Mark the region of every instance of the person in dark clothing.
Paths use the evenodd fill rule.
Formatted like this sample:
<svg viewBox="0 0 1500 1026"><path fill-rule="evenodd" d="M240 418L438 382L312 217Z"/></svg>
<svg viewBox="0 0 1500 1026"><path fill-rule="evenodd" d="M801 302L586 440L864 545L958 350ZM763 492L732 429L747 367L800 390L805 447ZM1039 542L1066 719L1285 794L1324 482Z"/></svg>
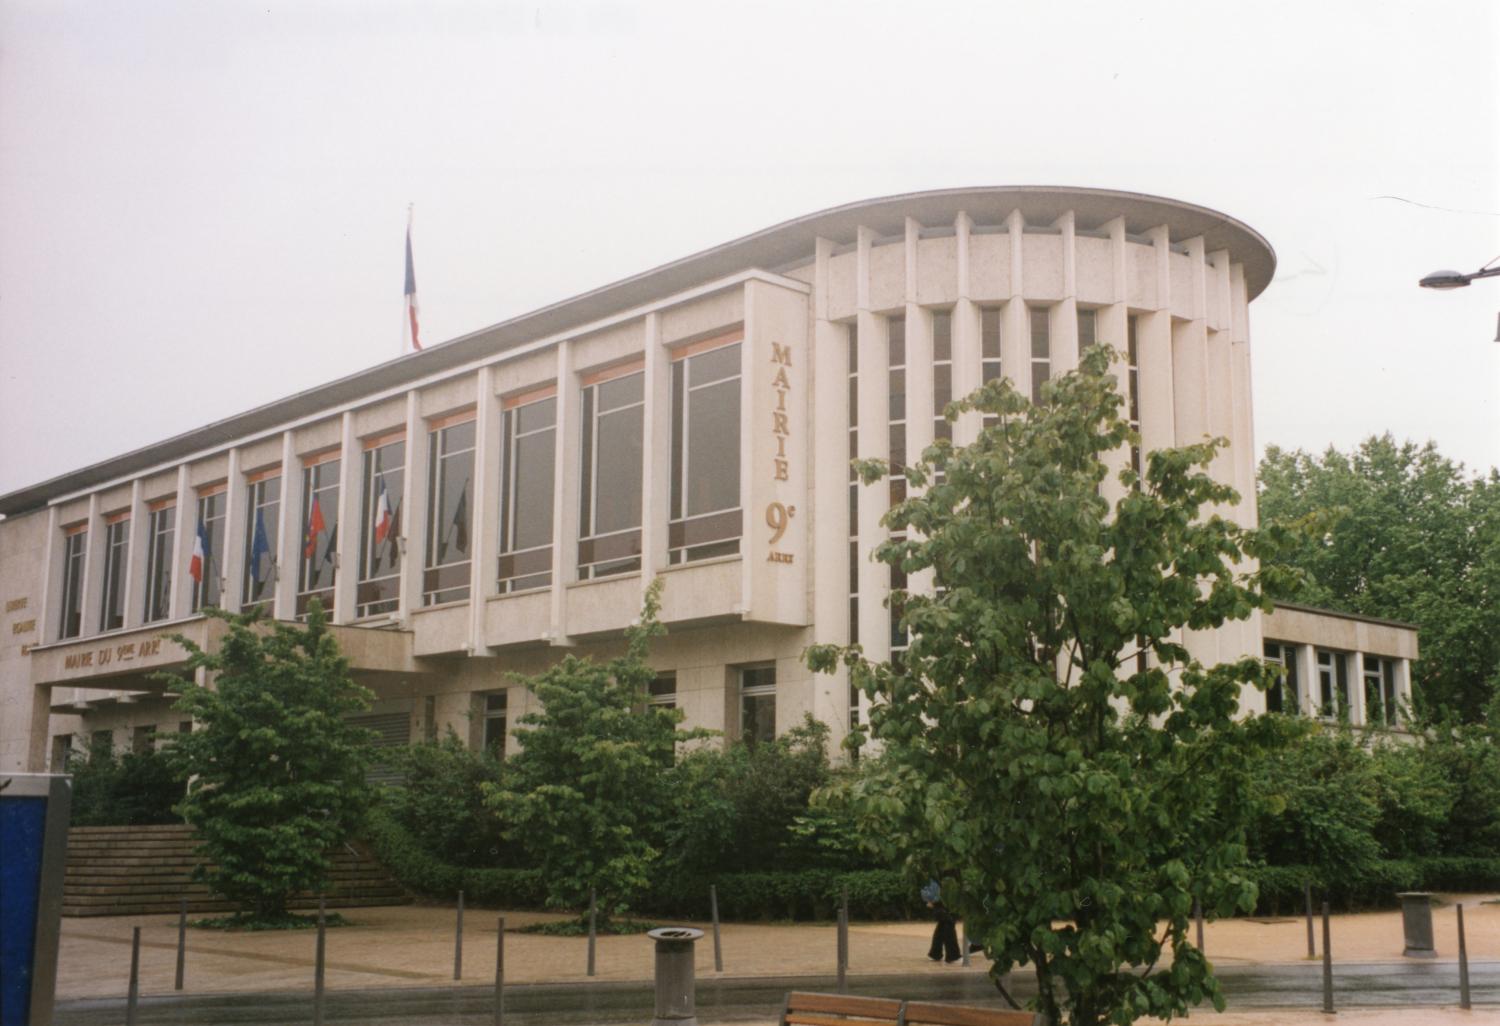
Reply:
<svg viewBox="0 0 1500 1026"><path fill-rule="evenodd" d="M921 890L920 895L929 908L933 910L936 919L936 923L928 953L928 958L933 961L957 962L961 957L956 926L956 916L942 903L940 886L936 880L931 880Z"/></svg>

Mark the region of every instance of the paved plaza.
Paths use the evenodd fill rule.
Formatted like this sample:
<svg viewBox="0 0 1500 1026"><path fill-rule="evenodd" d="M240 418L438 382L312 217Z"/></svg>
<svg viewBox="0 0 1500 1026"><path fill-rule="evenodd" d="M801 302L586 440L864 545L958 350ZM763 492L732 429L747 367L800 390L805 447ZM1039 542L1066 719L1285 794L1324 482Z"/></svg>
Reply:
<svg viewBox="0 0 1500 1026"><path fill-rule="evenodd" d="M351 910L350 925L327 931L328 992L410 988L474 987L493 980L499 912L470 908L465 913L462 982L453 981L455 909L430 905ZM127 990L131 927L142 926L141 991L144 997L173 995L177 929L175 916L64 919L57 994L61 1005L122 998ZM184 996L279 994L311 990L316 932L225 932L189 929ZM506 915L505 960L507 985L577 984L585 987L651 980L653 971L652 942L643 936L599 937L594 978L586 974L587 940L516 932L520 927L560 916L512 911ZM722 929L724 973L715 973L711 934L696 946L699 980L833 976L837 937L833 924L726 924ZM931 926L921 922L856 923L850 927L850 977L980 976L989 964L977 955L970 967L933 964L924 957ZM1206 924L1205 949L1216 965L1229 973L1262 965L1308 969L1305 921L1297 917L1226 920ZM1392 911L1335 916L1330 924L1335 967L1362 965L1378 979L1378 963L1413 964L1402 956L1401 914ZM1491 895L1463 896L1470 962L1500 963L1500 903ZM1493 1005L1468 1013L1437 1007L1391 1011L1353 1009L1339 1013L1347 1023L1500 1022L1500 1008ZM1323 1022L1319 1012L1233 1010L1212 1020L1222 1025ZM1457 959L1456 914L1451 903L1434 911L1438 963Z"/></svg>

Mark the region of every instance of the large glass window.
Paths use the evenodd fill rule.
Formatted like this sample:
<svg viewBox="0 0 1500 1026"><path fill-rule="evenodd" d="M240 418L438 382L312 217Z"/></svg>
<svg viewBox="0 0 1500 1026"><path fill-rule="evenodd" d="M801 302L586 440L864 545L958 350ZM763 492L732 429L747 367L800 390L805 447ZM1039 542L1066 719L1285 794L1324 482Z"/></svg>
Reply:
<svg viewBox="0 0 1500 1026"><path fill-rule="evenodd" d="M148 533L148 553L144 621L148 623L166 619L170 614L173 553L174 549L176 505L153 504L149 514Z"/></svg>
<svg viewBox="0 0 1500 1026"><path fill-rule="evenodd" d="M1138 316L1130 315L1127 322L1127 410L1129 425L1138 438L1131 446L1131 466L1137 476L1136 489L1141 487L1140 477L1142 473L1142 452L1139 440L1140 424L1138 336Z"/></svg>
<svg viewBox="0 0 1500 1026"><path fill-rule="evenodd" d="M64 543L63 568L63 584L59 639L75 638L81 635L84 571L88 534L84 524L67 530Z"/></svg>
<svg viewBox="0 0 1500 1026"><path fill-rule="evenodd" d="M405 478L405 439L401 438L367 444L362 457L362 508L359 576L356 591L356 617L366 617L397 611L399 604L401 556L400 547L401 520Z"/></svg>
<svg viewBox="0 0 1500 1026"><path fill-rule="evenodd" d="M649 686L648 705L654 707L675 708L676 704L677 681L675 672L669 671L658 674L651 682Z"/></svg>
<svg viewBox="0 0 1500 1026"><path fill-rule="evenodd" d="M1363 658L1363 679L1365 687L1366 716L1367 724L1393 726L1398 722L1395 682L1395 664L1393 660L1365 654Z"/></svg>
<svg viewBox="0 0 1500 1026"><path fill-rule="evenodd" d="M426 558L423 582L424 604L429 605L468 599L470 589L471 493L477 425L472 418L462 422L447 424L429 432L428 513Z"/></svg>
<svg viewBox="0 0 1500 1026"><path fill-rule="evenodd" d="M1092 309L1078 309L1077 314L1077 331L1078 353L1080 360L1085 352L1097 344L1097 312Z"/></svg>
<svg viewBox="0 0 1500 1026"><path fill-rule="evenodd" d="M582 391L582 428L583 438L580 533L578 559L580 580L640 570L641 543L644 374L637 371L588 385Z"/></svg>
<svg viewBox="0 0 1500 1026"><path fill-rule="evenodd" d="M125 602L125 576L128 558L130 519L128 515L120 515L107 522L105 540L103 585L100 618L100 631L116 630L124 626Z"/></svg>
<svg viewBox="0 0 1500 1026"><path fill-rule="evenodd" d="M317 597L326 612L332 615L337 568L337 546L341 459L327 458L310 462L303 466L301 523L302 529L296 613L299 618L305 616L311 600Z"/></svg>
<svg viewBox="0 0 1500 1026"><path fill-rule="evenodd" d="M227 505L227 493L221 484L211 490L200 490L197 505L197 521L192 555L189 562L189 572L194 580L192 610L196 612L207 607L217 607L221 604L220 590L224 571L220 554L224 548L225 520Z"/></svg>
<svg viewBox="0 0 1500 1026"><path fill-rule="evenodd" d="M1001 349L1001 311L997 308L983 308L981 312L981 383L987 383L1000 378L1002 374ZM988 427L998 422L998 415L986 414L983 418L983 426Z"/></svg>
<svg viewBox="0 0 1500 1026"><path fill-rule="evenodd" d="M1050 378L1050 311L1045 307L1028 308L1030 327L1031 375L1031 397L1033 403L1041 403L1042 387Z"/></svg>
<svg viewBox="0 0 1500 1026"><path fill-rule="evenodd" d="M750 744L772 740L776 731L776 672L774 666L748 667L739 671L741 700L741 739Z"/></svg>
<svg viewBox="0 0 1500 1026"><path fill-rule="evenodd" d="M736 342L674 360L672 364L672 431L671 506L668 543L670 564L739 553L742 522L740 505L741 385L741 344ZM787 413L779 408L772 415L785 420ZM786 391L777 390L784 404Z"/></svg>
<svg viewBox="0 0 1500 1026"><path fill-rule="evenodd" d="M509 406L504 412L501 481L501 533L498 575L501 592L549 586L552 582L552 569L557 400L554 394Z"/></svg>
<svg viewBox="0 0 1500 1026"><path fill-rule="evenodd" d="M248 512L244 550L245 571L242 589L242 605L247 609L272 599L278 567L277 562L281 489L280 474L272 476L254 477L248 483Z"/></svg>
<svg viewBox="0 0 1500 1026"><path fill-rule="evenodd" d="M508 724L508 691L500 691L484 694L482 745L483 749L500 756L504 756Z"/></svg>
<svg viewBox="0 0 1500 1026"><path fill-rule="evenodd" d="M1298 713L1298 697L1299 687L1297 666L1294 646L1273 641L1266 641L1263 648L1265 659L1281 668L1281 676L1277 684L1267 690L1267 712Z"/></svg>
<svg viewBox="0 0 1500 1026"><path fill-rule="evenodd" d="M944 410L953 398L952 329L952 315L945 311L937 311L932 316L934 411L933 439L952 439L952 424L944 417Z"/></svg>
<svg viewBox="0 0 1500 1026"><path fill-rule="evenodd" d="M1320 715L1327 718L1337 718L1349 715L1349 686L1347 660L1343 653L1318 649L1316 653L1320 693Z"/></svg>

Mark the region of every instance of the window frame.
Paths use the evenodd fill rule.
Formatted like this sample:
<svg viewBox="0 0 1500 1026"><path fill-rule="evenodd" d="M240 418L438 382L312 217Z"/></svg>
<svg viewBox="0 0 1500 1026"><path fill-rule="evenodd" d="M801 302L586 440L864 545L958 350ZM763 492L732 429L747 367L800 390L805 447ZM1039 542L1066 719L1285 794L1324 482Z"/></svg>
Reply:
<svg viewBox="0 0 1500 1026"><path fill-rule="evenodd" d="M633 362L587 378L580 391L581 439L580 468L581 472L580 517L576 564L578 579L584 581L640 572L645 496L641 488L635 510L634 525L599 533L599 435L601 421L608 417L636 412L641 441L641 456L635 468L635 479L642 479L644 457L645 377L643 360ZM640 378L640 395L638 399L616 405L605 411L599 409L600 388L632 378Z"/></svg>
<svg viewBox="0 0 1500 1026"><path fill-rule="evenodd" d="M679 565L712 558L740 555L743 529L743 500L740 477L741 445L745 434L742 399L744 341L739 333L682 348L672 354L669 393L672 444L668 514L668 565ZM695 393L732 386L737 426L733 439L734 472L732 476L735 496L734 504L698 513L689 513L690 487L696 462L716 463L712 454L694 454L691 426ZM693 367L701 360L730 350L735 350L734 372L699 385L693 382Z"/></svg>
<svg viewBox="0 0 1500 1026"><path fill-rule="evenodd" d="M243 579L241 583L241 602L243 612L274 601L276 583L279 577L279 514L284 497L280 468L247 478L247 513L243 555ZM265 526L270 566L264 581L257 582L252 572L251 555L253 550L257 514ZM265 498L274 484L275 498Z"/></svg>
<svg viewBox="0 0 1500 1026"><path fill-rule="evenodd" d="M430 421L428 435L427 526L423 560L422 603L423 607L466 601L470 598L474 503L472 494L478 443L476 411L471 410L449 417ZM441 524L444 495L448 487L450 474L463 463L467 463L467 475L447 522ZM447 536L460 527L459 508L465 512L462 525L464 545L457 546L461 559L447 559ZM467 427L474 437L468 446L445 450L455 432Z"/></svg>
<svg viewBox="0 0 1500 1026"><path fill-rule="evenodd" d="M190 612L197 613L206 608L215 608L222 601L223 581L223 566L218 554L224 546L228 504L228 489L220 485L209 489L201 489L197 494L195 530L195 542L198 525L202 524L207 545L204 554L201 580L194 582Z"/></svg>
<svg viewBox="0 0 1500 1026"><path fill-rule="evenodd" d="M1041 388L1051 377L1052 353L1051 308L1046 306L1027 306L1029 339L1030 343L1031 399L1033 406L1042 402ZM1040 347L1042 355L1037 354Z"/></svg>
<svg viewBox="0 0 1500 1026"><path fill-rule="evenodd" d="M499 594L551 587L552 573L556 513L555 502L558 444L558 398L554 386L506 401L502 408L500 530L497 578ZM521 498L519 474L522 466L520 452L523 442L548 434L552 435L546 485L547 503L546 542L520 549L515 546L521 525L519 515ZM521 423L526 411L534 411L544 403L551 403L551 416L545 425L523 428Z"/></svg>
<svg viewBox="0 0 1500 1026"><path fill-rule="evenodd" d="M776 668L774 662L737 667L736 671L739 695L740 718L739 733L741 742L750 745L772 741L777 737L775 726L777 689ZM761 699L770 698L769 707L771 711L771 731L769 737L761 737L758 731L752 733L747 729L752 719L759 721L760 717L748 715L753 711L758 713L761 706ZM746 683L755 675L761 675L769 673L770 681L760 680L755 684Z"/></svg>
<svg viewBox="0 0 1500 1026"><path fill-rule="evenodd" d="M407 437L403 431L366 440L361 453L361 517L359 562L355 592L355 618L360 619L394 613L400 608L400 585L404 560L404 547L401 540L402 520L407 472ZM385 542L377 542L375 536L375 512L380 493L379 484L384 484L392 519ZM389 551L391 569L376 575L373 570L383 559L376 546ZM392 466L385 463L396 446L400 448L399 464ZM396 488L390 488L391 477L396 477Z"/></svg>
<svg viewBox="0 0 1500 1026"><path fill-rule="evenodd" d="M89 532L86 524L65 530L63 553L63 583L59 621L59 641L82 637L84 621L84 599L85 573Z"/></svg>
<svg viewBox="0 0 1500 1026"><path fill-rule="evenodd" d="M172 568L174 557L176 502L169 504L154 504L148 509L147 542L147 562L143 608L143 622L147 624L169 619L171 614Z"/></svg>
<svg viewBox="0 0 1500 1026"><path fill-rule="evenodd" d="M304 460L301 475L300 520L301 527L298 550L298 581L295 602L295 617L305 620L311 600L318 597L329 616L333 615L338 573L337 537L342 506L341 483L342 455L335 449L332 454ZM306 542L311 526L311 513L316 502L326 529L313 539L314 551L312 556L307 555ZM331 574L326 585L319 586L317 580L326 564ZM320 561L317 548L319 540L325 533L328 537L327 546ZM330 515L328 498L331 493L332 499Z"/></svg>
<svg viewBox="0 0 1500 1026"><path fill-rule="evenodd" d="M132 517L127 513L107 518L105 525L100 611L98 623L100 634L124 629L126 621L126 592Z"/></svg>

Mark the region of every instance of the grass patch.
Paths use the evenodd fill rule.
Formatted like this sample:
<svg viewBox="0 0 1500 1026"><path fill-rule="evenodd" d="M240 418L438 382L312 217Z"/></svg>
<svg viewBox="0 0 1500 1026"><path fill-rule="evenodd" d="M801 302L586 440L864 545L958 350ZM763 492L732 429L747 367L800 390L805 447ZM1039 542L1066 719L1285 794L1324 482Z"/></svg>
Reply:
<svg viewBox="0 0 1500 1026"><path fill-rule="evenodd" d="M588 934L588 924L586 919L534 923L520 928L515 932L539 934L553 936L584 936ZM596 928L597 935L632 935L644 933L657 928L661 924L628 919L598 921Z"/></svg>
<svg viewBox="0 0 1500 1026"><path fill-rule="evenodd" d="M285 916L272 920L258 919L242 914L191 920L190 925L197 928L227 931L253 932L258 931L315 929L317 925L317 914L300 915L289 913ZM354 925L335 911L325 915L325 925L330 928Z"/></svg>

